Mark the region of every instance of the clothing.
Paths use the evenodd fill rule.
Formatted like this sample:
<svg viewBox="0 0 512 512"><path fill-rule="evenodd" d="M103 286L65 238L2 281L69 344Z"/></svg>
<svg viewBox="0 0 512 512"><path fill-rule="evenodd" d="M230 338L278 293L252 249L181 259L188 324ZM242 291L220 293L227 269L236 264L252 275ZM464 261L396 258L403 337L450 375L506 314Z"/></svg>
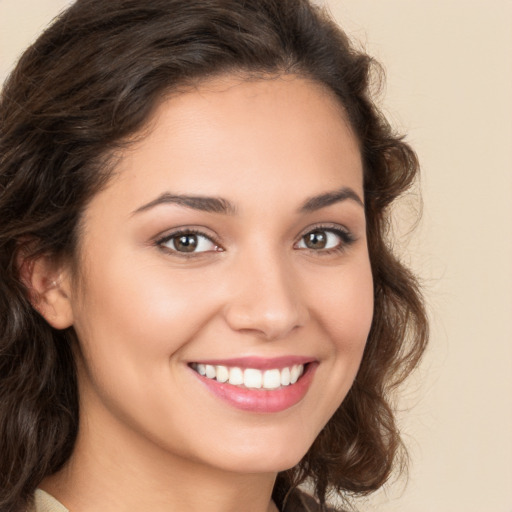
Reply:
<svg viewBox="0 0 512 512"><path fill-rule="evenodd" d="M317 502L312 497L301 491L296 491L291 493L282 512L320 512L320 508ZM39 489L35 491L34 500L34 507L28 512L71 512L49 494Z"/></svg>
<svg viewBox="0 0 512 512"><path fill-rule="evenodd" d="M34 495L34 507L28 512L68 512L70 511L66 508L54 498L50 495L41 489L37 489Z"/></svg>
<svg viewBox="0 0 512 512"><path fill-rule="evenodd" d="M282 512L320 512L321 510L320 506L316 500L311 496L304 492L297 489L291 492L287 500L284 508ZM335 510L327 506L326 512L335 512Z"/></svg>

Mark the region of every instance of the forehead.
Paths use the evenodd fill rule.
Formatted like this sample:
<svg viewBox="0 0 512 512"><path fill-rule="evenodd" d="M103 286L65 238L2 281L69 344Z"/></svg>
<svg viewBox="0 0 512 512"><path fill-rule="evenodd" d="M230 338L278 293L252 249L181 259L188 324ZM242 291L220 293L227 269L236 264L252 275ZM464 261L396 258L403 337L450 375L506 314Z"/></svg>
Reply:
<svg viewBox="0 0 512 512"><path fill-rule="evenodd" d="M246 81L238 77L226 76L205 82L198 86L163 99L138 140L123 151L115 170L115 176L108 188L124 189L123 205L137 206L166 191L181 194L215 195L226 197L235 203L249 201L258 195L275 204L283 203L285 190L288 198L315 194L349 185L362 196L362 165L358 144L339 101L331 91L312 81L294 76L276 77Z"/></svg>

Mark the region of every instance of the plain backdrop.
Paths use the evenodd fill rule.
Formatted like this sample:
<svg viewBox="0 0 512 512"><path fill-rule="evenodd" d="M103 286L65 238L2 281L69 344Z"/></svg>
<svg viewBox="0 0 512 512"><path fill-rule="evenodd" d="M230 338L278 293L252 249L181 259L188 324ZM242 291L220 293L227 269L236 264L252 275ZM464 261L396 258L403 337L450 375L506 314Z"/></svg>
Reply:
<svg viewBox="0 0 512 512"><path fill-rule="evenodd" d="M417 150L422 166L421 192L424 204L422 219L411 234L417 205L417 192L406 198L398 212L396 237L402 257L422 276L432 328L431 345L421 368L403 391L401 425L412 459L408 482L396 482L359 505L362 511L397 512L512 512L512 0L329 0L324 2L345 30L387 69L387 85L379 99L389 119ZM69 1L61 0L0 0L0 82L4 79L20 53Z"/></svg>

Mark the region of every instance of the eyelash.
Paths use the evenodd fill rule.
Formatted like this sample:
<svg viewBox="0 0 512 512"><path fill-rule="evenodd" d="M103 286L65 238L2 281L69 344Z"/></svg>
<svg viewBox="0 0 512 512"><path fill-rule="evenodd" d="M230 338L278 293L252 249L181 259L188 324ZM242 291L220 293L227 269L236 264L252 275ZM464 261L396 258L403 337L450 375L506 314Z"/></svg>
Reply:
<svg viewBox="0 0 512 512"><path fill-rule="evenodd" d="M179 251L165 246L165 244L172 242L173 239L177 239L181 236L192 235L208 239L215 247L215 252L223 252L222 247L210 236L199 230L192 228L185 229L181 229L166 235L156 240L155 245L165 252L184 258L192 258L197 257L205 252L210 252L212 251L192 252L188 253Z"/></svg>
<svg viewBox="0 0 512 512"><path fill-rule="evenodd" d="M329 249L321 249L317 250L313 249L308 249L312 252L319 256L327 256L338 253L341 253L347 250L357 239L351 231L343 227L324 224L326 225L319 225L309 229L302 235L301 235L298 243L304 240L307 235L317 232L326 232L334 234L341 240L338 245Z"/></svg>
<svg viewBox="0 0 512 512"><path fill-rule="evenodd" d="M156 240L154 244L162 250L182 258L192 258L197 257L206 252L223 252L224 250L216 241L215 239L201 231L193 228L179 230L166 235ZM316 232L327 232L335 235L340 239L340 243L335 247L327 249L317 249L305 248L317 255L326 256L343 252L358 239L348 230L339 226L325 225L319 225L309 229L305 233L300 236L299 241L294 246L297 250L303 249L295 247L297 244L304 241L306 236ZM195 235L209 240L215 247L215 251L209 251L194 252L187 253L164 246L173 240L185 235Z"/></svg>

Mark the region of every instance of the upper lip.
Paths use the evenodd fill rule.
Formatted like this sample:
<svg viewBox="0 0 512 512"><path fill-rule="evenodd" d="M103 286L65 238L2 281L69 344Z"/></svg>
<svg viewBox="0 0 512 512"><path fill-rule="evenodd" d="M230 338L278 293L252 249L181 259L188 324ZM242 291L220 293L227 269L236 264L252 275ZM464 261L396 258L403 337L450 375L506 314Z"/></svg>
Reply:
<svg viewBox="0 0 512 512"><path fill-rule="evenodd" d="M302 365L316 361L314 357L290 355L270 358L260 357L243 357L224 359L204 359L192 361L189 363L204 364L215 366L221 366L258 369L262 370L273 369L280 369L297 365L302 364Z"/></svg>

